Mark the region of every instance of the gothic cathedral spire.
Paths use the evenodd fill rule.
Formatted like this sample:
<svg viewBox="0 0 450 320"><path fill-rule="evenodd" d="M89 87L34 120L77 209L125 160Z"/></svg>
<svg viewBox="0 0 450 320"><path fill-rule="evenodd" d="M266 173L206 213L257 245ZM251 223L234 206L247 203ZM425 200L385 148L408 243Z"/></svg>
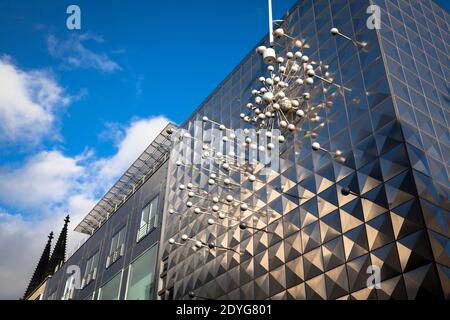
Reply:
<svg viewBox="0 0 450 320"><path fill-rule="evenodd" d="M65 261L66 253L67 234L68 228L68 223L70 222L70 218L69 215L64 219L65 223L57 241L54 248L53 252L49 261L49 270L51 274L54 274L61 266Z"/></svg>
<svg viewBox="0 0 450 320"><path fill-rule="evenodd" d="M51 242L53 238L53 232L51 232L48 237L48 241L46 245L32 277L24 295L24 300L33 293L45 280L49 274L49 264L51 249Z"/></svg>

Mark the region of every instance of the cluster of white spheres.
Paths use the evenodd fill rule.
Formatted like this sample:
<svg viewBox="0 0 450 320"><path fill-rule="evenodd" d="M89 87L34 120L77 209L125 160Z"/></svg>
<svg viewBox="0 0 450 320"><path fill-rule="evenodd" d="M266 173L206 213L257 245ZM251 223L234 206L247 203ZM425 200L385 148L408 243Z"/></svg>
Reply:
<svg viewBox="0 0 450 320"><path fill-rule="evenodd" d="M273 49L262 46L257 48L257 52L264 56L265 61L271 61L266 70L272 74L270 78L260 77L258 80L266 86L258 90L252 90L256 107L251 103L247 103L247 108L253 111L259 120L263 120L275 117L277 111L294 110L297 117L305 118L305 111L300 109L300 102L295 99L289 99L282 90L289 87L288 83L282 81L280 77L273 73L275 70L273 63L278 63L280 65L278 69L282 73L296 73L300 70L301 62L306 70L306 75L305 79L297 78L294 83L299 86L306 84L311 85L315 83L313 78L317 76L312 65L308 64L310 60L308 56L303 55L301 51L287 53L286 58L290 60L288 66L284 66L285 58L279 57L272 53ZM262 151L275 149L275 144L271 142L264 146L259 146L253 142L251 138L247 137L244 141L251 148ZM213 212L218 213L218 219L226 219L225 213L221 212L219 206L220 200L217 196L211 199L214 204L211 208ZM279 123L281 128L286 128L291 131L295 131L295 125L284 120ZM286 141L285 136L274 137L272 132L268 131L265 135L271 139L273 138L282 143ZM278 38L285 36L283 28L279 28L274 31L274 36ZM226 143L230 139L236 139L236 135L230 132L229 136L225 136L221 139ZM216 175L212 173L207 184L212 185L216 184ZM312 143L312 149L316 151L323 150L318 142ZM240 118L248 122L253 121L245 113L241 113ZM249 206L245 203L240 203L241 212L249 210ZM232 195L226 195L225 200L229 203L236 201ZM302 94L303 100L308 100L311 98L310 93L307 92ZM250 182L256 182L256 176L252 174L247 177ZM303 45L302 41L296 40L294 45L300 49ZM225 161L221 167L226 170L230 170L230 165ZM195 242L196 247L200 248L206 245L200 241ZM215 219L207 219L208 225L215 225ZM231 185L231 180L227 178L223 180L225 185ZM338 150L333 154L337 157L342 156L342 152ZM317 116L311 119L314 122L319 122L321 118ZM223 125L219 125L219 130L224 131L228 129ZM202 213L201 208L195 208L194 212L198 214ZM187 235L182 235L181 240L186 241L189 239ZM272 105L272 111L265 110L264 106L268 106ZM173 238L169 239L169 244L176 244L175 240ZM205 116L201 119L207 123L210 119ZM180 185L179 189L185 191L186 185ZM185 133L183 137L187 138L191 137L189 133ZM194 205L189 201L186 205L190 208ZM249 135L249 130L244 128L244 134ZM193 184L188 184L187 189L193 189ZM189 192L189 197L195 197L194 192ZM334 28L331 33L338 34L338 30ZM217 157L223 158L222 153L216 153ZM208 150L208 145L203 145L203 150ZM182 162L177 160L176 165L181 166ZM176 210L170 209L169 213L174 214ZM234 152L230 152L230 156L234 156ZM258 220L257 216L252 218ZM324 76L328 77L329 73Z"/></svg>

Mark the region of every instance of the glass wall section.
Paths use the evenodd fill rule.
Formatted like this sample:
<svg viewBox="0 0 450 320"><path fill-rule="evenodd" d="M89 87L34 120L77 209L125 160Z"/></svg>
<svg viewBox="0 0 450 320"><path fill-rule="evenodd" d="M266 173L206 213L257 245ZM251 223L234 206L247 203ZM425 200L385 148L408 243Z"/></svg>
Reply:
<svg viewBox="0 0 450 320"><path fill-rule="evenodd" d="M209 226L205 214L196 215L186 209L185 200L178 190L179 185L204 179L204 175L170 165L165 213L167 217L162 257L167 267L162 285L162 298L189 299L188 292L212 299L411 299L428 296L443 297L440 275L449 273L444 264L437 270L433 264L433 252L440 252L440 260L448 259L444 242L440 240L440 251L431 248L421 209L426 202L418 201L417 188L422 195L428 192L417 183L416 176L423 173L410 168L410 143L406 144L396 113L397 98L409 96L409 87L400 86L393 101L390 82L385 66L402 71L407 83L394 32L381 29L396 42L389 45L389 40L380 44L378 31L366 29L367 7L373 2L368 0L305 0L298 3L284 19L283 28L295 37L304 39L306 44L301 51L314 62L327 64L335 82L352 90L340 90L317 82L312 104L319 104L325 97L318 93L326 89L328 94L335 92L332 109L321 111L319 116L326 119L326 125L315 140L328 150L343 150L345 163L336 163L329 154L311 151L312 140L304 137L304 132L312 128L305 127L288 136L282 150L280 170L273 172L257 186L242 185L236 199L250 199L271 218L261 226L270 232L242 230L231 225ZM248 126L239 119L265 65L260 56L251 52L184 125L193 136L194 121L200 121L204 115L231 128L244 128ZM196 250L190 246L168 246L167 242L170 237L178 238L182 233L208 243L212 241L243 253L239 254L231 251ZM448 214L440 207L441 219L436 214L436 205L426 201L433 229L449 227ZM371 264L381 267L381 290L367 289L367 269ZM367 48L360 49L341 37L332 37L329 30L334 26L355 40L368 42ZM392 65L384 62L382 52L393 52ZM169 208L186 214L182 216L166 214ZM343 196L342 188L349 188L355 194ZM418 131L429 131L426 127L419 130L417 123L408 125ZM411 86L418 87L419 83L411 79ZM439 197L439 193L433 190L431 197ZM426 105L432 99L424 95ZM241 182L240 177L234 177L237 183ZM406 99L409 108L414 108Z"/></svg>
<svg viewBox="0 0 450 320"><path fill-rule="evenodd" d="M122 271L121 271L102 287L100 288L98 296L98 300L118 300L119 298L121 285L122 275Z"/></svg>
<svg viewBox="0 0 450 320"><path fill-rule="evenodd" d="M380 32L392 88L407 147L407 151L414 179L421 202L413 205L422 209L438 272L442 283L449 283L450 268L450 223L450 200L449 179L450 133L449 129L450 103L449 83L450 77L449 50L449 13L432 1L415 1L398 0L394 1L374 1L382 7L383 24ZM445 295L449 298L450 292L447 284Z"/></svg>
<svg viewBox="0 0 450 320"><path fill-rule="evenodd" d="M126 300L149 300L153 299L154 287L155 270L157 259L158 246L154 246L147 251L133 263L130 266L128 285L126 296Z"/></svg>

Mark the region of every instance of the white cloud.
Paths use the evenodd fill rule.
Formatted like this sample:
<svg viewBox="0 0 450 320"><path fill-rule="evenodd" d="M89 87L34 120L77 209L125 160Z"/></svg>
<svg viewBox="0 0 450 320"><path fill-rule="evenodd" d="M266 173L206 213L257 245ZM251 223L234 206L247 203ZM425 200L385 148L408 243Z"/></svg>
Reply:
<svg viewBox="0 0 450 320"><path fill-rule="evenodd" d="M83 175L85 169L78 164L76 158L65 157L58 151L44 151L28 159L22 167L14 169L6 168L0 168L0 202L16 207L29 209L34 207L57 203L65 198L70 192L74 192L75 182Z"/></svg>
<svg viewBox="0 0 450 320"><path fill-rule="evenodd" d="M104 41L102 37L89 33L83 34L71 34L66 40L60 41L53 35L48 36L47 41L48 52L54 57L60 59L64 63L64 67L72 68L91 69L95 69L100 71L109 73L121 70L121 68L119 64L111 59L106 53L100 52L96 52L86 47L86 42L91 41L98 43L103 43Z"/></svg>
<svg viewBox="0 0 450 320"><path fill-rule="evenodd" d="M117 177L117 173L123 173L137 158L157 135L162 131L169 121L163 117L157 117L155 118L134 120L129 127L123 134L124 138L118 143L117 147L118 151L113 157L99 161L98 164L100 167L100 176L104 179L108 180Z"/></svg>
<svg viewBox="0 0 450 320"><path fill-rule="evenodd" d="M0 167L0 203L11 208L22 208L23 212L8 213L0 211L0 281L0 298L19 298L23 293L45 244L47 234L53 230L57 236L62 226L64 217L69 212L71 216L71 228L73 229L92 208L98 200L97 195L104 193L114 182L136 159L167 124L168 120L162 116L146 119L136 119L125 129L118 129L118 125L110 127L124 132L114 135L122 138L116 142L117 151L112 157L96 159L93 152L87 152L75 157L69 157L58 151L43 152L31 157L21 166L16 168ZM70 251L83 236L75 233L70 233L68 251Z"/></svg>
<svg viewBox="0 0 450 320"><path fill-rule="evenodd" d="M71 102L71 98L66 95L63 88L58 84L50 73L45 71L32 71L26 72L16 67L6 56L0 59L0 142L7 143L13 143L21 141L25 141L34 144L38 142L45 136L52 132L55 120L55 114L63 107L67 106Z"/></svg>
<svg viewBox="0 0 450 320"><path fill-rule="evenodd" d="M2 258L0 262L0 299L16 299L22 296L30 279L47 240L47 236L52 230L57 234L62 227L64 213L57 216L26 219L20 215L12 215L5 212L0 212L0 254Z"/></svg>

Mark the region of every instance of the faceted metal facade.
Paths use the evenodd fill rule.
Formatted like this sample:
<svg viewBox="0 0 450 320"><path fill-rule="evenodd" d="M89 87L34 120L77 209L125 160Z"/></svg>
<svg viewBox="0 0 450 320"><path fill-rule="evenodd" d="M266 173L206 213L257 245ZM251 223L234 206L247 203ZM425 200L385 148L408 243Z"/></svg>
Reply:
<svg viewBox="0 0 450 320"><path fill-rule="evenodd" d="M450 21L448 12L431 1L402 1L375 1L382 9L383 22L380 33L388 67L388 74L394 96L393 98L401 124L413 180L419 199L409 202L413 205L421 207L439 277L442 283L446 298L450 298L450 226L449 215L450 199L449 184L450 162L450 138L449 127L450 121L449 94L450 66L449 61L450 45Z"/></svg>
<svg viewBox="0 0 450 320"><path fill-rule="evenodd" d="M375 1L382 9L382 30L367 29L367 9L374 1L356 0L307 0L299 2L284 18L286 30L295 37L305 39L309 47L302 50L314 61L322 61L329 65L335 82L352 89L336 96L332 110L321 110L319 116L326 118L326 126L314 140L305 139L301 130L289 135L283 146L280 169L265 177L265 182L252 185L243 183L240 176L232 177L237 183L242 182L240 200L251 200L256 207L271 213L267 228L270 232L242 230L236 227L208 225L206 214L196 215L185 208L185 200L178 190L179 185L202 179L204 174L181 171L172 163L169 168L161 256L163 266L159 290L161 299L190 299L188 293L193 290L199 297L214 299L387 299L450 298L450 233L448 164L449 154L449 118L448 69L449 17L447 12L428 0L422 2L398 0ZM194 121L200 121L204 115L231 128L247 127L239 117L264 66L260 56L252 52L229 76L185 124L185 128L194 136ZM188 246L169 246L167 239L185 234L206 242L213 241L242 252L241 256L233 251L195 250ZM381 267L381 289L367 289L367 269L371 264ZM343 150L346 163L336 163L328 153L312 152L311 144L315 141L328 150ZM335 26L344 34L369 44L363 50L341 37L332 37L329 30ZM340 191L346 187L356 194L345 196ZM167 215L169 207L184 215ZM312 97L312 103L320 103L322 97Z"/></svg>

